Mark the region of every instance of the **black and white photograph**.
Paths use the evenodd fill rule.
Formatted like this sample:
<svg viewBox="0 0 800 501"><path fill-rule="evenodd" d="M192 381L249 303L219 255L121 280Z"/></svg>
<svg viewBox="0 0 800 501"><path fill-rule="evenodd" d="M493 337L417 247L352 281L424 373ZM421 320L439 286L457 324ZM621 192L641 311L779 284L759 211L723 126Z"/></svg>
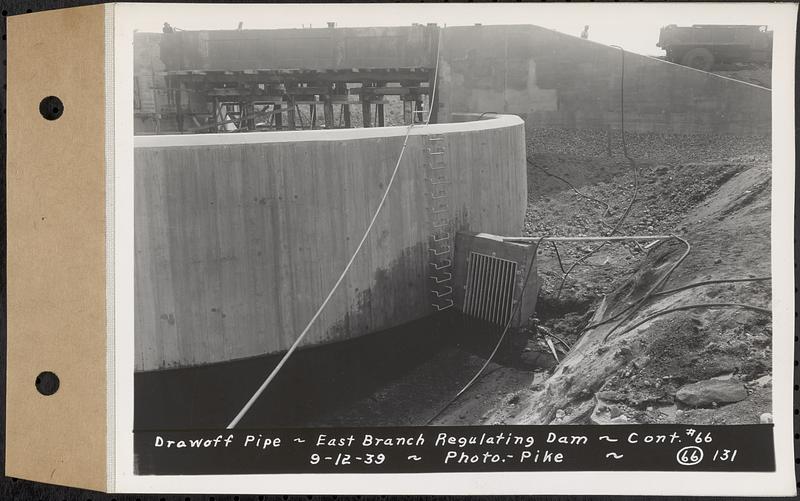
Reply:
<svg viewBox="0 0 800 501"><path fill-rule="evenodd" d="M798 444L795 216L797 183L795 93L798 2L477 3L104 3L91 0L4 2L0 24L6 84L0 93L5 227L2 348L5 498L93 497L93 491L143 500L147 495L244 499L284 496L438 495L779 497L797 495Z"/></svg>
<svg viewBox="0 0 800 501"><path fill-rule="evenodd" d="M364 5L139 6L127 36L132 43L132 98L133 296L133 472L135 476L310 473L317 464L359 464L325 471L368 473L385 460L383 472L404 473L392 455L401 454L410 471L529 471L543 469L628 470L775 471L772 424L792 416L779 414L774 396L775 355L794 334L775 328L774 275L790 271L774 252L775 194L777 169L793 171L792 151L775 151L774 65L779 49L776 10L744 3L731 6L612 6ZM599 452L605 440L639 448L664 443L665 459L644 460L625 449L602 449L602 460L573 458L580 445ZM273 456L264 463L238 456L230 442ZM305 442L318 448L299 460L285 449ZM494 460L487 444L519 449ZM187 459L192 448L202 448L208 459ZM467 452L476 436L481 454Z"/></svg>

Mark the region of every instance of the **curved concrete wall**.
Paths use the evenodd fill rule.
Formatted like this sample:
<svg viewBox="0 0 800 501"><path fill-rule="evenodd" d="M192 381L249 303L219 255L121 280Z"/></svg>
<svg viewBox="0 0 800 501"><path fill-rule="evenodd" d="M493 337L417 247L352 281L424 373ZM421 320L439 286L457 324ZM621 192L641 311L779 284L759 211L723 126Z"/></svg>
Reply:
<svg viewBox="0 0 800 501"><path fill-rule="evenodd" d="M277 352L288 348L331 288L360 239L382 195L402 147L407 127L373 129L135 137L136 370L199 365ZM370 235L343 283L305 340L304 345L320 344L367 334L430 314L428 247L431 225L427 204L426 136L442 135L446 152L444 156L452 181L449 190L449 218L454 228L513 235L522 232L527 194L524 125L519 117L503 116L496 119L413 128L393 187Z"/></svg>
<svg viewBox="0 0 800 501"><path fill-rule="evenodd" d="M448 121L452 113L490 111L523 115L529 127L559 127L579 129L617 129L620 125L620 88L621 54L619 49L532 25L490 26L450 27L443 29L439 77L439 117ZM771 91L765 88L638 54L625 52L624 105L626 131L687 134L720 134L768 136L771 129Z"/></svg>

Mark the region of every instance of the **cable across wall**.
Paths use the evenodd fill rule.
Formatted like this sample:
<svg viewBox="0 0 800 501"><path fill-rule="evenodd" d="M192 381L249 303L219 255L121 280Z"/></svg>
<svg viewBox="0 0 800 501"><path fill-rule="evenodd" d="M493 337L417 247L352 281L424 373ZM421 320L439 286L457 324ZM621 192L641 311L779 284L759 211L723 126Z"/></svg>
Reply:
<svg viewBox="0 0 800 501"><path fill-rule="evenodd" d="M275 367L264 380L259 387L227 426L227 429L233 429L249 411L277 375L308 333L337 290L347 274L370 234L394 184L403 158L406 151L410 134L415 126L413 122L408 126L404 137L403 144L386 187L366 229L347 263L334 284L307 324ZM441 45L441 31L437 45L436 63L428 113L423 126L428 126L434 109L436 91L439 66L439 49Z"/></svg>

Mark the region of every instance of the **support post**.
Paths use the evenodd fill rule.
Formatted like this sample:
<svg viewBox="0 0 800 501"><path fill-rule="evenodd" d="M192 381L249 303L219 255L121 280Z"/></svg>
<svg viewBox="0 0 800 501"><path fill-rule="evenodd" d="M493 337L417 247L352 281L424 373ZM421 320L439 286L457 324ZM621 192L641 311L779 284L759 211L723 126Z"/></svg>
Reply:
<svg viewBox="0 0 800 501"><path fill-rule="evenodd" d="M279 103L275 103L274 108L274 114L275 124L276 130L283 130L283 124L282 115L280 112L283 106Z"/></svg>
<svg viewBox="0 0 800 501"><path fill-rule="evenodd" d="M363 127L372 127L372 123L371 104L366 96L361 95L361 98Z"/></svg>
<svg viewBox="0 0 800 501"><path fill-rule="evenodd" d="M296 126L295 107L294 100L290 97L288 101L287 108L287 128L290 130L295 130Z"/></svg>
<svg viewBox="0 0 800 501"><path fill-rule="evenodd" d="M337 82L333 84L333 95L346 101L348 97L348 93L347 84L344 82ZM339 125L344 121L343 128L351 128L351 118L349 105L342 103ZM336 126L335 119L334 120L334 126Z"/></svg>
<svg viewBox="0 0 800 501"><path fill-rule="evenodd" d="M385 125L384 104L378 103L376 106L377 123L378 127L382 127ZM375 86L382 87L385 85L385 82L377 82Z"/></svg>
<svg viewBox="0 0 800 501"><path fill-rule="evenodd" d="M348 104L343 104L342 107L343 107L342 111L344 115L344 127L347 128L351 128L351 120L350 105Z"/></svg>
<svg viewBox="0 0 800 501"><path fill-rule="evenodd" d="M330 92L324 96L324 123L326 129L332 129L334 126L334 117L332 99Z"/></svg>
<svg viewBox="0 0 800 501"><path fill-rule="evenodd" d="M174 98L176 113L176 127L178 132L181 133L184 131L183 124L182 96L182 91L183 83L179 81L178 87L175 91L175 98Z"/></svg>
<svg viewBox="0 0 800 501"><path fill-rule="evenodd" d="M428 96L429 104L429 112L430 116L429 121L431 123L438 123L439 92L435 91L437 83L436 81L437 77L434 72L431 76L429 83L429 88L431 92Z"/></svg>
<svg viewBox="0 0 800 501"><path fill-rule="evenodd" d="M218 124L223 120L220 116L220 107L218 98L214 96L213 101L213 112L212 123ZM219 132L221 126L217 125L212 129L208 131Z"/></svg>

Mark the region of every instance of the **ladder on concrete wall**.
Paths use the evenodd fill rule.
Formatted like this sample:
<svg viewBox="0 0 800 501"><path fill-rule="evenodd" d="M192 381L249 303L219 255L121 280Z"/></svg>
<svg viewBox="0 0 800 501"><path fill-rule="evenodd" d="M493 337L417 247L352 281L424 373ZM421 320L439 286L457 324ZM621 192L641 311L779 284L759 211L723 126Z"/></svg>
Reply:
<svg viewBox="0 0 800 501"><path fill-rule="evenodd" d="M427 135L425 139L425 144L423 152L426 174L427 193L426 194L428 218L430 222L430 231L428 252L429 270L429 278L432 307L437 311L442 311L454 306L452 281L453 243L453 229L451 225L451 210L449 196L449 191L451 182L450 173L446 159L446 149L443 135Z"/></svg>

